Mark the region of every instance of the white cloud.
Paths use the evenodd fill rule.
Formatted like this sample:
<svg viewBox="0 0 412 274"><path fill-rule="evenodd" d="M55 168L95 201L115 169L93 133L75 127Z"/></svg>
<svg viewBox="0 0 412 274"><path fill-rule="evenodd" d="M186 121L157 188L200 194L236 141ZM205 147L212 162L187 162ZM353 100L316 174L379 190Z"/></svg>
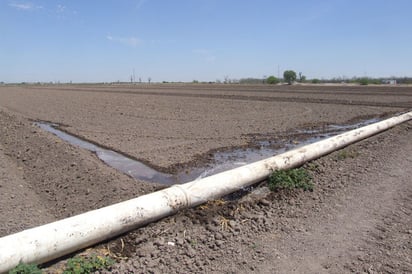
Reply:
<svg viewBox="0 0 412 274"><path fill-rule="evenodd" d="M212 50L204 49L195 49L191 52L199 56L205 61L209 63L213 63L217 59Z"/></svg>
<svg viewBox="0 0 412 274"><path fill-rule="evenodd" d="M27 10L25 11L37 9L42 9L42 6L38 6L33 4L29 2L22 2L18 3L16 2L12 2L8 4L10 7L21 10Z"/></svg>
<svg viewBox="0 0 412 274"><path fill-rule="evenodd" d="M115 42L128 46L132 47L136 47L141 44L141 40L135 37L114 37L110 35L107 35L106 38L107 40Z"/></svg>

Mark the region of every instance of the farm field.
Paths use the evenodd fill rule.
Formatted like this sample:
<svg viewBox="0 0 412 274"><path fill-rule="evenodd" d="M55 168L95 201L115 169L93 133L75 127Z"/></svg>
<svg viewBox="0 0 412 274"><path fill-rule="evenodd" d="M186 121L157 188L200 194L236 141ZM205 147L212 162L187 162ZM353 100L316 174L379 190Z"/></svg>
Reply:
<svg viewBox="0 0 412 274"><path fill-rule="evenodd" d="M261 135L273 140L279 135L301 128L310 128L327 124L344 124L367 118L379 117L400 111L412 106L412 97L411 88L329 87L295 86L297 87L282 86L270 88L263 86L189 85L185 86L165 85L147 85L142 87L138 86L85 86L11 87L1 88L0 97L1 106L33 120L42 120L60 124L64 130L86 139L127 154L163 170L172 171L181 164L191 164L213 150L224 148L248 146Z"/></svg>
<svg viewBox="0 0 412 274"><path fill-rule="evenodd" d="M159 184L133 179L105 165L92 153L69 144L35 125L36 120L58 124L60 129L86 140L129 156L165 173L172 173L203 167L210 163L214 152L257 146L258 141L268 141L279 144L300 140L299 132L321 131L329 125L347 125L370 119L383 118L412 109L412 87L386 86L347 86L299 85L293 86L184 84L153 84L147 85L34 85L0 86L0 220L0 237L27 228L135 197L165 187ZM261 272L282 273L293 271L302 272L306 267L314 272L339 272L358 271L408 272L412 270L411 254L412 200L412 124L409 122L347 148L357 152L355 158L337 159L337 152L315 161L311 171L315 182L315 190L311 192L300 191L268 193L265 187L238 200L225 201L186 211L125 235L106 244L121 257L129 257L114 265L113 273L151 272ZM174 247L167 245L170 241L177 243ZM126 247L120 248L120 238Z"/></svg>

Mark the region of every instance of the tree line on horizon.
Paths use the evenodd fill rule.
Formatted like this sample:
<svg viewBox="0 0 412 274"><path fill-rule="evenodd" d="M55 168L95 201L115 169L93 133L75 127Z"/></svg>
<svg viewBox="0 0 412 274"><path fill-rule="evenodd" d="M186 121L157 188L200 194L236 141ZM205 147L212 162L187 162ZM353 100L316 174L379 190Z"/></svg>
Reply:
<svg viewBox="0 0 412 274"><path fill-rule="evenodd" d="M284 83L290 84L297 83L307 83L318 84L335 83L358 84L363 85L374 84L376 85L388 83L394 84L412 84L412 77L399 77L395 76L387 77L359 77L355 76L351 78L344 77L324 78L319 79L317 78L308 79L302 72L297 73L292 70L285 70L282 78L273 76L264 76L261 78L256 78L252 77L237 79L232 79L228 76L224 76L224 80L217 79L216 81L202 81L194 80L190 83L197 84L197 83L218 84L270 84L272 85ZM130 84L130 82L117 81L115 82L77 83L70 81L66 83L58 81L56 82L31 82L9 83L0 80L0 85L13 84L80 84ZM189 82L184 82L180 81L176 82L163 81L160 83L179 83L183 84ZM134 84L143 84L144 82L139 78L140 82L131 82ZM148 84L152 83L152 78L148 77Z"/></svg>
<svg viewBox="0 0 412 274"><path fill-rule="evenodd" d="M272 75L272 76L260 78L243 78L235 82L242 84L274 84L285 83L292 84L296 82L299 83L326 84L324 83L339 83L358 84L363 85L374 84L378 85L379 84L393 83L400 84L412 84L412 77L398 77L394 76L390 77L359 77L355 76L351 78L344 77L324 78L319 79L317 78L307 79L300 71L297 75L296 72L292 70L288 70L284 72L283 78L278 78Z"/></svg>

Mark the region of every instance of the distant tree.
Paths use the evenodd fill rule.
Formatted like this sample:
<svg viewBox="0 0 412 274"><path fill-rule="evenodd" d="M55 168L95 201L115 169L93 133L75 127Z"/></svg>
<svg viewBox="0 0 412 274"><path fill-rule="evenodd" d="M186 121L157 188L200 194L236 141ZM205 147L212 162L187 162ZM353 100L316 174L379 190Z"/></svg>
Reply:
<svg viewBox="0 0 412 274"><path fill-rule="evenodd" d="M313 79L310 81L314 84L316 84L320 83L320 80L316 78L314 79Z"/></svg>
<svg viewBox="0 0 412 274"><path fill-rule="evenodd" d="M266 80L263 80L259 78L243 78L239 80L239 83L242 84L259 84L265 81Z"/></svg>
<svg viewBox="0 0 412 274"><path fill-rule="evenodd" d="M391 76L391 79L397 80L395 81L399 84L412 84L412 77L399 77Z"/></svg>
<svg viewBox="0 0 412 274"><path fill-rule="evenodd" d="M296 81L297 76L295 71L291 70L285 70L283 76L284 76L284 80L290 85L295 81Z"/></svg>
<svg viewBox="0 0 412 274"><path fill-rule="evenodd" d="M152 79L150 78L152 77L148 77L148 83L150 84Z"/></svg>
<svg viewBox="0 0 412 274"><path fill-rule="evenodd" d="M359 80L359 84L362 85L368 85L369 83L369 79L366 77L361 78Z"/></svg>
<svg viewBox="0 0 412 274"><path fill-rule="evenodd" d="M274 76L269 76L266 80L267 83L270 84L278 84L280 82L279 79Z"/></svg>
<svg viewBox="0 0 412 274"><path fill-rule="evenodd" d="M305 82L306 80L306 76L303 75L302 72L299 72L299 82Z"/></svg>

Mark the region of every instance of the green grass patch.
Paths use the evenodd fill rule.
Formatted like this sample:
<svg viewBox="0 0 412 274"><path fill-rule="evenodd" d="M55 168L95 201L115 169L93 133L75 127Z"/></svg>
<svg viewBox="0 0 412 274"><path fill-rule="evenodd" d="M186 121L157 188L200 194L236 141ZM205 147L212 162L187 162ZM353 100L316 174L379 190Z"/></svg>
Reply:
<svg viewBox="0 0 412 274"><path fill-rule="evenodd" d="M30 264L20 263L20 264L16 266L16 267L9 271L9 274L40 274L43 272L34 264Z"/></svg>
<svg viewBox="0 0 412 274"><path fill-rule="evenodd" d="M311 175L303 168L294 168L296 169L284 170L276 170L269 176L269 180L268 185L269 185L269 189L273 191L277 191L283 189L291 189L300 188L306 190L313 191L313 187L314 187Z"/></svg>
<svg viewBox="0 0 412 274"><path fill-rule="evenodd" d="M63 274L84 274L93 273L105 269L109 269L115 262L112 258L104 256L99 256L93 255L91 256L76 256L68 260L64 268ZM42 274L43 272L37 265L33 264L27 264L21 263L8 272L11 274Z"/></svg>
<svg viewBox="0 0 412 274"><path fill-rule="evenodd" d="M308 162L310 163L305 164L305 167L307 170L315 172L315 171L319 171L320 167L317 163L313 162Z"/></svg>
<svg viewBox="0 0 412 274"><path fill-rule="evenodd" d="M63 274L83 274L92 273L103 269L107 269L116 262L109 257L104 256L100 256L92 255L94 256L86 257L76 256L68 260Z"/></svg>

